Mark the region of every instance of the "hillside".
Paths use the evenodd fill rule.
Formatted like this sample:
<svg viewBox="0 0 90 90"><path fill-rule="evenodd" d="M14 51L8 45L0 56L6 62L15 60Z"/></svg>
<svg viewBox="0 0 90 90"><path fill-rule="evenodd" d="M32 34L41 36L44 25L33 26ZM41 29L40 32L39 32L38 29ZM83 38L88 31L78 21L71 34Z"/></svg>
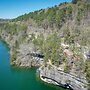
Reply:
<svg viewBox="0 0 90 90"><path fill-rule="evenodd" d="M54 83L55 85L55 80L59 83L63 84L64 85L68 84L72 88L75 90L87 90L88 87L90 90L90 5L89 0L73 0L72 2L68 3L69 2L62 3L53 7L50 7L46 9L42 9L34 12L31 12L28 14L23 15L9 21L0 20L0 37L9 44L11 57L10 64L14 66L23 67L27 67L38 66L40 71L40 77L41 77L43 81L46 77L47 81L46 82ZM49 79L52 81L47 80ZM57 78L60 77L59 79Z"/></svg>
<svg viewBox="0 0 90 90"><path fill-rule="evenodd" d="M26 14L19 17L18 18L14 19L14 21L21 21L21 22L27 22L28 23L28 20L30 22L30 20L35 22L37 25L45 29L51 28L50 29L55 30L55 29L61 32L60 29L67 23L67 24L70 24L71 21L74 27L76 29L76 28L79 28L77 26L79 26L80 23L81 25L85 23L87 25L89 24L88 21L89 19L88 18L89 18L90 6L89 3L84 3L84 2L78 1L78 3L77 4L67 3L66 2L65 3L62 3L60 5L56 5L57 6L51 7L52 8L42 9L38 11L32 12L28 14ZM73 32L75 34L79 32L81 34L80 32L81 31L82 32L81 30L80 31L79 30L77 31L77 30L73 30ZM82 42L86 41L85 35L84 37L85 40L82 41L80 41L80 43L86 44ZM76 36L71 35L72 37L76 37ZM83 38L83 37L79 38L79 40L82 38ZM87 40L87 43L89 43L89 41ZM87 34L89 31L87 31ZM74 25L74 23L76 24ZM76 25L77 23L78 25ZM71 27L73 29L73 27ZM81 36L83 36L82 34ZM31 19L29 20L29 19ZM86 21L84 22L84 21ZM73 21L73 22L72 21ZM30 23L29 23L30 24ZM68 26L68 25L67 25ZM86 27L86 26L85 26ZM67 28L68 28L68 27ZM62 32L63 33L63 32ZM85 32L86 33L86 32ZM83 34L83 33L82 33Z"/></svg>

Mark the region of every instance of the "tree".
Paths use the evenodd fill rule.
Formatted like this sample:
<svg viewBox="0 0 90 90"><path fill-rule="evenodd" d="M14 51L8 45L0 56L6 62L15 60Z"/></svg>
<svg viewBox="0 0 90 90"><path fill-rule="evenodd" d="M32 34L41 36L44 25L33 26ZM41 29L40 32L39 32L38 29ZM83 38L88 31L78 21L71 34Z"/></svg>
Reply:
<svg viewBox="0 0 90 90"><path fill-rule="evenodd" d="M57 34L58 33L55 33L47 37L47 39L45 41L43 47L44 45L43 50L44 48L43 52L45 56L45 62L47 58L47 60L51 60L53 64L59 65L57 64L59 64L60 56L60 39Z"/></svg>

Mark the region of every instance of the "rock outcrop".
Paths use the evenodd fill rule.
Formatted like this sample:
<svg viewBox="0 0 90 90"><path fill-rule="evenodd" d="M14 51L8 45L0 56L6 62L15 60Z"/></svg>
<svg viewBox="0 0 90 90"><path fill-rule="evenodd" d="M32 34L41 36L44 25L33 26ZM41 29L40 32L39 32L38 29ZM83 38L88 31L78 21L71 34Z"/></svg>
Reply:
<svg viewBox="0 0 90 90"><path fill-rule="evenodd" d="M69 74L57 69L58 68L53 67L47 68L49 67L42 67L44 68L39 68L40 77L43 81L57 85L61 86L62 85L64 87L70 88L74 90L87 90L87 81L83 78L78 77L71 74Z"/></svg>

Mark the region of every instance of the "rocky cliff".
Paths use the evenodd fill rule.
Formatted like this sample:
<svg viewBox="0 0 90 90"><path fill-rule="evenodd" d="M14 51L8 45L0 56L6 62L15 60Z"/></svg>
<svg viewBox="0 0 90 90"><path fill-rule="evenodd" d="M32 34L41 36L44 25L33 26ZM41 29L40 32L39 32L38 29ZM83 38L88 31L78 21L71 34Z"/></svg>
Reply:
<svg viewBox="0 0 90 90"><path fill-rule="evenodd" d="M33 33L35 33L37 29L42 31L44 30L37 27L33 26L35 27L31 26L30 28L28 25L28 29L25 31L21 31L17 33L18 34L9 31L7 32L4 30L2 30L0 36L1 34L1 39L3 40L9 45L10 49L10 53L11 57L10 64L13 65L20 67L25 67L40 66L42 64L43 60L42 56L41 58L40 56L40 52L36 51L34 45L30 39L32 39L32 37L31 37ZM20 26L19 25L19 29L20 27L22 28L24 27ZM12 26L9 27L12 28L13 28L13 24ZM31 30L30 32L27 30ZM39 31L38 34L40 34ZM26 31L26 35L25 33ZM24 36L25 34L25 38Z"/></svg>
<svg viewBox="0 0 90 90"><path fill-rule="evenodd" d="M87 90L87 81L83 78L81 78L72 74L69 74L62 71L55 67L47 68L49 67L42 67L44 68L39 68L40 78L44 81L48 83L50 83L61 86L75 90Z"/></svg>

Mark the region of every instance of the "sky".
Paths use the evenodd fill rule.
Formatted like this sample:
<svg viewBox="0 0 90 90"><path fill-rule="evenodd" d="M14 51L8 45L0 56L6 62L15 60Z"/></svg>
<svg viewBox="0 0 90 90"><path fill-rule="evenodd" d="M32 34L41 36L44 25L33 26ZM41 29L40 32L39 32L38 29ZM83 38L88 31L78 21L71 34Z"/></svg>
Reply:
<svg viewBox="0 0 90 90"><path fill-rule="evenodd" d="M43 9L56 5L57 5L63 2L69 2L72 0L0 0L0 18L6 19L10 19L15 18L23 14L31 12L36 10Z"/></svg>

